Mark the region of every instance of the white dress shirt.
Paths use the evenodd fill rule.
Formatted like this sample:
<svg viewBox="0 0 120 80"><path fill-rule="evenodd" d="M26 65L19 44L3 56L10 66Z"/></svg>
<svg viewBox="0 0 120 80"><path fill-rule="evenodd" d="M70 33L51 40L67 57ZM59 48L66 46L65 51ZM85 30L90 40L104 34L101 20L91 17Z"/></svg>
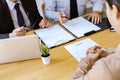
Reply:
<svg viewBox="0 0 120 80"><path fill-rule="evenodd" d="M20 26L18 24L17 14L15 8L14 7L16 3L17 3L21 4L19 5L21 12L22 12L25 23L26 26L29 27L31 26L30 22L28 18L28 16L25 12L22 6L22 4L20 0L16 0L18 1L15 3L9 0L6 0L7 3L9 8L10 12L13 22L15 28L19 28Z"/></svg>
<svg viewBox="0 0 120 80"><path fill-rule="evenodd" d="M58 20L58 18L59 12L63 12L68 16L70 16L70 0L44 0L45 6L45 16L50 20L54 22L57 22ZM84 13L85 15L86 10L86 6L87 0L77 0L78 12L79 16L83 15ZM100 11L101 13L103 6L103 0L90 0L93 6L93 11Z"/></svg>

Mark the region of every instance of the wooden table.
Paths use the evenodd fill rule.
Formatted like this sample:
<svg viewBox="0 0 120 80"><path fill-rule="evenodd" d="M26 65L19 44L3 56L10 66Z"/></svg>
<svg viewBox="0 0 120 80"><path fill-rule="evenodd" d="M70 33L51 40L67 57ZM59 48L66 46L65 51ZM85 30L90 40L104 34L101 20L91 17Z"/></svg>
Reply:
<svg viewBox="0 0 120 80"><path fill-rule="evenodd" d="M102 46L103 48L108 49L110 47L117 47L117 46L120 42L120 34L118 34L115 32L110 32L109 30L105 30L100 32L99 32L89 36L83 38L77 39L76 40L61 46L59 46L50 50L51 56L51 63L48 65L46 65L42 64L41 59L36 59L24 61L11 63L7 64L4 64L0 65L0 80L69 80L72 75L77 67L78 63L76 59L70 54L69 53L64 47L64 46L81 40L89 37ZM30 34L34 32L32 32L27 33Z"/></svg>

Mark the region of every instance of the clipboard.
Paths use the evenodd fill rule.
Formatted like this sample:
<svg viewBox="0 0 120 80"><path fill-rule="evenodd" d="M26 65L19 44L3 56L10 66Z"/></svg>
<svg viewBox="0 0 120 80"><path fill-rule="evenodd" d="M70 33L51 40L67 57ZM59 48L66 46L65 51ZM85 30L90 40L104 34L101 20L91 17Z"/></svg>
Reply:
<svg viewBox="0 0 120 80"><path fill-rule="evenodd" d="M107 17L103 17L102 22L100 23L95 25L95 24L92 23L90 21L87 20L87 18L88 16L85 17L79 17L72 20L71 20L68 22L64 24L62 24L66 30L69 31L72 35L75 36L76 38L80 38L85 36L88 36L97 32L102 31L102 30L105 30L111 27L111 24L109 22L107 18ZM82 25L83 27L84 25L89 24L89 25L86 26L93 26L96 27L96 28L93 28L94 29L88 30L88 31L81 33L79 32L77 33L75 31L74 29L72 30L72 29L70 29L70 26L73 26L75 28L75 27L79 27L77 25L81 25L81 22L78 21L78 20L80 20L80 18L84 21L83 23L85 22L86 24ZM74 23L74 20L76 20L76 22L78 21L79 22L73 25L72 22ZM82 30L81 28L76 29L77 32L78 30ZM80 36L77 36L77 34L84 34ZM86 29L87 30L87 28ZM97 28L99 28L97 29ZM81 27L81 26L80 26ZM84 29L83 29L84 30Z"/></svg>
<svg viewBox="0 0 120 80"><path fill-rule="evenodd" d="M49 48L53 48L57 46L61 45L68 42L75 40L75 38L70 34L60 27L60 25L55 25L51 27L38 30L35 30L35 34L39 36L40 40L42 40L43 43Z"/></svg>
<svg viewBox="0 0 120 80"><path fill-rule="evenodd" d="M74 19L73 19L67 22L68 23L61 24L63 25L65 29L71 33L73 34L71 35L73 35L77 38L79 38L93 34L101 30L101 28L95 25L84 18L83 17L79 17Z"/></svg>

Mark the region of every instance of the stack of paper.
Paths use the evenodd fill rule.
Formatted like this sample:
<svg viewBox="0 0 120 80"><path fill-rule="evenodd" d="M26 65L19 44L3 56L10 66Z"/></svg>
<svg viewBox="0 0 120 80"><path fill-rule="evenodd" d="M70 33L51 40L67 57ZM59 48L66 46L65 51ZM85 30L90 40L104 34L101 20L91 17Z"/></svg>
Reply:
<svg viewBox="0 0 120 80"><path fill-rule="evenodd" d="M70 54L78 61L82 60L80 59L86 57L86 52L88 49L89 48L93 46L98 45L98 44L91 39L89 38L87 38L87 39L79 41L79 42L74 43L64 47L70 52Z"/></svg>
<svg viewBox="0 0 120 80"><path fill-rule="evenodd" d="M75 39L75 38L68 33L64 30L58 25L54 25L56 26L52 26L52 27L39 30L36 30L35 32L40 38L49 48L60 45L61 44L68 42Z"/></svg>
<svg viewBox="0 0 120 80"><path fill-rule="evenodd" d="M82 17L77 17L79 18L76 18L67 22L67 23L62 24L65 28L78 38L83 37L85 34L90 32L93 31L95 32L100 30L102 29L88 21Z"/></svg>

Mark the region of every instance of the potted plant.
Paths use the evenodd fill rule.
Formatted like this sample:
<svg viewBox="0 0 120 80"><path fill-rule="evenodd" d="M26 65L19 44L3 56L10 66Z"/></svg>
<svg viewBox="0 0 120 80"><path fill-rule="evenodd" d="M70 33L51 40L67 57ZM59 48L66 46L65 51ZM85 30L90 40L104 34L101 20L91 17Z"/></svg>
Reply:
<svg viewBox="0 0 120 80"><path fill-rule="evenodd" d="M41 43L40 50L42 54L41 55L42 62L45 64L49 64L50 62L50 53L49 52L50 50L46 45L42 44Z"/></svg>

